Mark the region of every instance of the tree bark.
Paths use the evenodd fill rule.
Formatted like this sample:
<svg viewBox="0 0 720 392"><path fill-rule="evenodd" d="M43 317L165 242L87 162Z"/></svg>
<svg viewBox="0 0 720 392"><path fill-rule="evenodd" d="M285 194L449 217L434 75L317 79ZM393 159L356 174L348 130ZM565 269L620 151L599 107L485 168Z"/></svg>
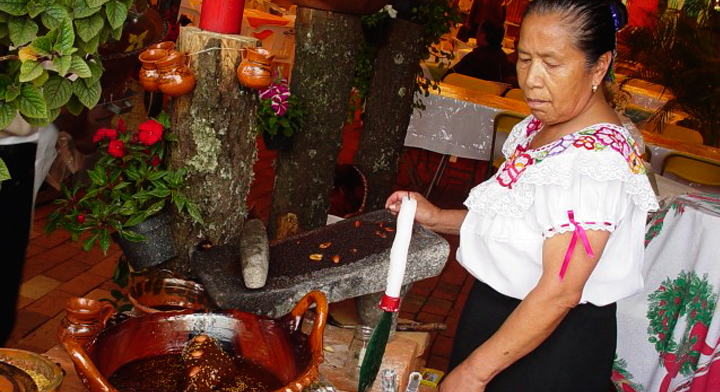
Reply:
<svg viewBox="0 0 720 392"><path fill-rule="evenodd" d="M296 52L290 93L297 95L306 110L302 132L295 135L294 147L289 151L280 152L276 160L276 175L269 227L271 238L278 238L279 221L296 221L300 230L308 230L326 225L330 190L332 186L353 79L358 42L361 32L360 17L302 7L298 7L296 23Z"/></svg>
<svg viewBox="0 0 720 392"><path fill-rule="evenodd" d="M357 152L355 156L355 164L366 176L368 183L366 210L370 211L383 208L387 198L393 190L397 177L407 129L413 109L414 94L416 90L416 77L422 54L423 39L421 33L421 26L404 20L396 19L391 22L387 43L379 49L377 58L374 65L374 72L367 99L363 127Z"/></svg>
<svg viewBox="0 0 720 392"><path fill-rule="evenodd" d="M171 146L169 161L171 168L186 168L184 194L199 207L204 223L195 225L186 214L174 214L173 235L179 256L167 267L184 276L194 276L189 261L190 254L200 242L207 240L218 246L239 241L246 213L246 198L254 176L253 165L257 159L255 118L257 101L254 92L241 86L236 78L236 70L242 58L240 48L258 46L258 41L253 38L208 32L192 27L183 27L178 40L178 49L190 54L190 67L197 81L194 91L174 100L173 126L177 139Z"/></svg>

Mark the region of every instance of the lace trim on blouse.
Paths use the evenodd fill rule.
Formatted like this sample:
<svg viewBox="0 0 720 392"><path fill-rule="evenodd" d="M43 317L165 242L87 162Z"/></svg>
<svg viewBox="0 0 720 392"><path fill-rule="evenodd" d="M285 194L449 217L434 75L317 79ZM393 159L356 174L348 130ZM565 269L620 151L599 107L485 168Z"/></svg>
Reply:
<svg viewBox="0 0 720 392"><path fill-rule="evenodd" d="M612 124L600 123L566 136L552 143L537 149L528 149L533 136L542 128L542 123L531 115L516 126L502 149L507 159L493 178L480 184L472 190L465 204L468 208L482 215L499 215L521 217L533 203L536 186L550 184L569 188L571 179L578 175L587 176L597 181L621 180L626 184L626 190L636 205L645 211L652 211L658 208L657 200L645 174L645 168L634 140L625 128ZM541 163L546 159L550 160L545 164Z"/></svg>
<svg viewBox="0 0 720 392"><path fill-rule="evenodd" d="M612 232L616 229L617 225L611 222L578 222L579 225L583 227L584 230L601 230L605 231ZM560 225L559 227L552 227L543 232L543 238L550 238L556 235L576 230L575 226L570 223Z"/></svg>

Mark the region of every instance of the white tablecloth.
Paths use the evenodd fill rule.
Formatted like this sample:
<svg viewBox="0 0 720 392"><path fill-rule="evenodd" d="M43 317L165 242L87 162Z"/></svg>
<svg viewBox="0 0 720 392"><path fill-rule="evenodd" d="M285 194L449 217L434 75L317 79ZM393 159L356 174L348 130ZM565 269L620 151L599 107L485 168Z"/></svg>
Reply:
<svg viewBox="0 0 720 392"><path fill-rule="evenodd" d="M717 306L720 289L720 195L683 195L669 200L665 207L654 216L647 228L644 272L645 291L618 303L618 342L616 366L612 378L620 391L669 392L716 392L720 390L720 317Z"/></svg>

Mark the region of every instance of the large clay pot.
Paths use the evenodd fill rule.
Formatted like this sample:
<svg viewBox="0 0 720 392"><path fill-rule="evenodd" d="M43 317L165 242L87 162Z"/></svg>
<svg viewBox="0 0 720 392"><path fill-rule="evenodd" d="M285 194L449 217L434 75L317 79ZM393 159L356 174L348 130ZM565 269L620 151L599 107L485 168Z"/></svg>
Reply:
<svg viewBox="0 0 720 392"><path fill-rule="evenodd" d="M272 64L274 57L269 51L260 48L256 49L248 48L244 50L243 59L237 70L237 75L238 79L243 86L254 89L260 89L268 87L272 81Z"/></svg>
<svg viewBox="0 0 720 392"><path fill-rule="evenodd" d="M194 313L190 311L158 313L127 319L105 329L85 348L69 333L64 335L61 342L73 361L77 372L90 392L118 392L107 379L123 365L135 360L170 353L179 353L191 337L202 334L217 339L223 348L228 349L265 368L280 380L285 386L274 392L299 392L318 379L318 368L323 360L323 335L328 308L327 301L323 292L313 291L302 298L290 313L278 319L274 319L233 310L214 313ZM316 315L310 334L304 334L301 329L304 314L312 304L316 305Z"/></svg>
<svg viewBox="0 0 720 392"><path fill-rule="evenodd" d="M354 15L365 15L375 13L381 10L388 0L357 0L353 1L345 0L292 0L296 5L311 8L322 10L349 14Z"/></svg>
<svg viewBox="0 0 720 392"><path fill-rule="evenodd" d="M184 53L173 50L168 53L168 56L160 60L156 64L159 72L158 85L161 92L166 95L175 97L183 95L193 90L195 86L196 80L187 65L186 57Z"/></svg>
<svg viewBox="0 0 720 392"><path fill-rule="evenodd" d="M160 75L156 65L158 61L167 57L168 51L164 49L156 48L150 48L140 53L139 58L141 64L141 68L139 72L139 82L146 91L151 92L160 92L158 81Z"/></svg>
<svg viewBox="0 0 720 392"><path fill-rule="evenodd" d="M203 286L195 282L179 278L170 271L162 270L149 276L135 277L130 287L128 297L136 311L146 314L168 311L187 310L203 310L213 308L213 305Z"/></svg>

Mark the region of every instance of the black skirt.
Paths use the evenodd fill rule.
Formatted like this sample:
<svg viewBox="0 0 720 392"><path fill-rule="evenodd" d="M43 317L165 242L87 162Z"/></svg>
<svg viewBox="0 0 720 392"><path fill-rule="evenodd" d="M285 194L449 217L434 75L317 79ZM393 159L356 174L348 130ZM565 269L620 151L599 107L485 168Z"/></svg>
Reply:
<svg viewBox="0 0 720 392"><path fill-rule="evenodd" d="M616 304L599 307L589 304L583 304L572 309L556 329L541 345L496 376L488 385L485 392L608 392L616 345L617 328L616 323ZM472 352L495 333L521 301L502 295L484 283L476 281L468 297L459 322L450 359L450 371L467 358Z"/></svg>

